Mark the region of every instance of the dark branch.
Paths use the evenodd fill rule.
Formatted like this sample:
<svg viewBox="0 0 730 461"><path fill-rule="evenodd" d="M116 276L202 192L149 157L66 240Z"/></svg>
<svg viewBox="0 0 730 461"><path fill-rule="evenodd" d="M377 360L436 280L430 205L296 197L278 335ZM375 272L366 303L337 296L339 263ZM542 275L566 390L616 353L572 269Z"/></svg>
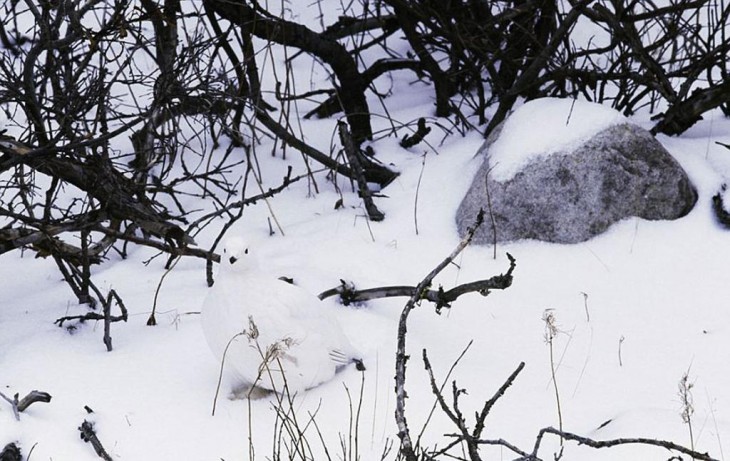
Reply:
<svg viewBox="0 0 730 461"><path fill-rule="evenodd" d="M222 17L238 25L249 27L252 33L259 38L286 46L290 46L300 49L317 57L329 65L339 81L338 93L357 144L372 137L368 106L364 92L367 86L358 70L356 62L344 46L331 38L313 31L303 25L262 13L243 0L206 0L205 4Z"/></svg>
<svg viewBox="0 0 730 461"><path fill-rule="evenodd" d="M543 434L552 434L560 436L563 439L578 442L578 444L585 445L596 449L613 447L621 445L626 445L633 444L654 446L664 448L671 451L675 451L689 456L696 460L707 461L719 461L706 453L701 453L669 441L646 438L622 438L602 441L598 441L572 433L558 430L551 427L541 429L537 440L541 440ZM530 457L524 459L536 459L538 446Z"/></svg>
<svg viewBox="0 0 730 461"><path fill-rule="evenodd" d="M22 453L19 447L14 443L8 443L0 452L0 461L23 461Z"/></svg>
<svg viewBox="0 0 730 461"><path fill-rule="evenodd" d="M398 436L401 441L401 447L400 451L406 461L417 461L417 457L408 427L405 411L406 392L405 388L406 376L406 363L409 358L406 354L407 321L410 313L421 301L422 295L437 275L455 259L472 240L475 232L482 223L484 218L484 211L480 210L474 225L468 230L467 234L447 258L446 258L429 273L416 287L415 293L409 299L400 315L397 334L396 369L395 375L396 389L396 404L395 417L398 430Z"/></svg>
<svg viewBox="0 0 730 461"><path fill-rule="evenodd" d="M182 247L193 240L176 225L168 222L155 208L134 198L138 191L137 185L114 169L110 161L99 156L89 156L83 163L75 159L65 158L51 154L41 156L21 155L5 150L11 157L11 162L17 159L22 163L42 173L69 183L88 194L99 201L112 218L131 221L152 234L165 239L175 239ZM0 171L5 171L8 167L0 163Z"/></svg>
<svg viewBox="0 0 730 461"><path fill-rule="evenodd" d="M51 401L51 395L45 392L34 390L21 399L19 399L19 393L14 394L12 399L0 392L0 397L10 404L16 419L18 422L20 419L20 413L24 412L28 407L34 403L39 402L47 403Z"/></svg>
<svg viewBox="0 0 730 461"><path fill-rule="evenodd" d="M426 122L424 118L419 118L417 127L417 131L411 135L407 135L402 139L400 143L401 147L406 148L406 149L414 146L424 140L425 136L429 134L432 128L426 126Z"/></svg>
<svg viewBox="0 0 730 461"><path fill-rule="evenodd" d="M91 444L93 448L97 455L105 461L113 461L110 455L106 451L98 438L94 429L94 424L86 420L84 420L82 424L78 429L80 432L80 436L83 441Z"/></svg>
<svg viewBox="0 0 730 461"><path fill-rule="evenodd" d="M689 98L675 103L666 111L661 119L651 130L652 134L663 133L669 135L677 135L682 133L688 129L698 121L702 119L702 114L708 111L730 102L730 79L718 85L707 88L696 90Z"/></svg>
<svg viewBox="0 0 730 461"><path fill-rule="evenodd" d="M341 143L357 183L359 195L363 200L369 219L376 222L383 220L385 216L376 206L373 200L373 195L369 188L364 173L361 161L362 155L357 145L353 139L345 122L338 122L338 131Z"/></svg>
<svg viewBox="0 0 730 461"><path fill-rule="evenodd" d="M420 291L420 299L429 301L437 305L437 311L444 307L449 307L456 299L462 295L475 292L485 296L489 294L490 290L503 290L511 286L513 278L512 273L516 265L515 259L508 253L506 254L510 262L510 267L506 273L494 276L488 279L471 282L459 285L447 291L427 289ZM393 297L411 297L418 294L418 287L406 286L392 286L371 288L362 290L357 290L350 284L343 281L340 286L332 288L323 292L318 295L321 300L332 296L339 295L341 304L348 305L352 303L365 302L375 299Z"/></svg>
<svg viewBox="0 0 730 461"><path fill-rule="evenodd" d="M484 421L494 405L504 394L509 387L513 384L519 374L525 368L525 363L521 361L518 366L497 391L485 404L481 411L477 416L476 424L472 434L473 439L479 438L484 428Z"/></svg>

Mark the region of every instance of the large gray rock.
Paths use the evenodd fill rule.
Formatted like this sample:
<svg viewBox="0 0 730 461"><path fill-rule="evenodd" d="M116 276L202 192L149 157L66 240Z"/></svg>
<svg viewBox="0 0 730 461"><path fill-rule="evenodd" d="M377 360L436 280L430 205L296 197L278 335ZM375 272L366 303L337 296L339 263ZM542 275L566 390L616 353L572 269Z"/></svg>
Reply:
<svg viewBox="0 0 730 461"><path fill-rule="evenodd" d="M489 152L498 135L487 141L480 151L485 160L457 212L456 218L459 234L463 236L481 208L487 213L484 223L475 235L475 243L489 244L494 241L489 206L496 225L496 242L502 242L529 239L563 243L582 242L605 231L610 225L624 218L635 216L651 220L676 219L688 213L697 201L697 193L682 168L650 133L632 124L619 124L603 130L571 152L560 152L534 159L508 180L498 181L487 177L490 170ZM489 201L486 188L487 181L489 186Z"/></svg>

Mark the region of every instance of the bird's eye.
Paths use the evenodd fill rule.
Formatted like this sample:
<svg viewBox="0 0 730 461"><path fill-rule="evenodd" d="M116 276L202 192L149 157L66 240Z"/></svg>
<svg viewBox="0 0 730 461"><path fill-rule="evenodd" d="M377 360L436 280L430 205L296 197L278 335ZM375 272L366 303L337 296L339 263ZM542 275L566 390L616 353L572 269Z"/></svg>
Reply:
<svg viewBox="0 0 730 461"><path fill-rule="evenodd" d="M248 254L248 249L247 247L244 251L244 254Z"/></svg>
<svg viewBox="0 0 730 461"><path fill-rule="evenodd" d="M232 255L229 259L230 264L234 264L237 260L239 258L237 258L233 256Z"/></svg>

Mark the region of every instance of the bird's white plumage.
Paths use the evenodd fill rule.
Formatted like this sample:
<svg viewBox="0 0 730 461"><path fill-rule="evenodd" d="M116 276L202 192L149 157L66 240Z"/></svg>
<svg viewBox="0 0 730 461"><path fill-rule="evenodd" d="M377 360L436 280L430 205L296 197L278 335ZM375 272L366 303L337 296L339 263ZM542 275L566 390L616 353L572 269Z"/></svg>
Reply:
<svg viewBox="0 0 730 461"><path fill-rule="evenodd" d="M217 358L222 359L225 351L225 369L232 371L238 385L253 386L282 393L285 385L292 393L317 386L333 378L338 369L354 361L358 357L333 314L334 307L301 288L271 276L264 275L261 271L252 249L239 237L227 241L216 281L205 301L202 311L202 325L206 339Z"/></svg>

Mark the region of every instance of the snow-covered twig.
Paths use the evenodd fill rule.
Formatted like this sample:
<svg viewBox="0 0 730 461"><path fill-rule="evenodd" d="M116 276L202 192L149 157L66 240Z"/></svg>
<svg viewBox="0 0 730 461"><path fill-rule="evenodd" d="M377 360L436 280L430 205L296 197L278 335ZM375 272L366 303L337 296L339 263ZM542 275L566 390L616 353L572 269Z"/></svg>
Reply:
<svg viewBox="0 0 730 461"><path fill-rule="evenodd" d="M724 201L723 196L727 188L726 184L721 185L721 190L712 197L712 208L717 220L722 226L726 228L730 228L730 214L727 210Z"/></svg>

